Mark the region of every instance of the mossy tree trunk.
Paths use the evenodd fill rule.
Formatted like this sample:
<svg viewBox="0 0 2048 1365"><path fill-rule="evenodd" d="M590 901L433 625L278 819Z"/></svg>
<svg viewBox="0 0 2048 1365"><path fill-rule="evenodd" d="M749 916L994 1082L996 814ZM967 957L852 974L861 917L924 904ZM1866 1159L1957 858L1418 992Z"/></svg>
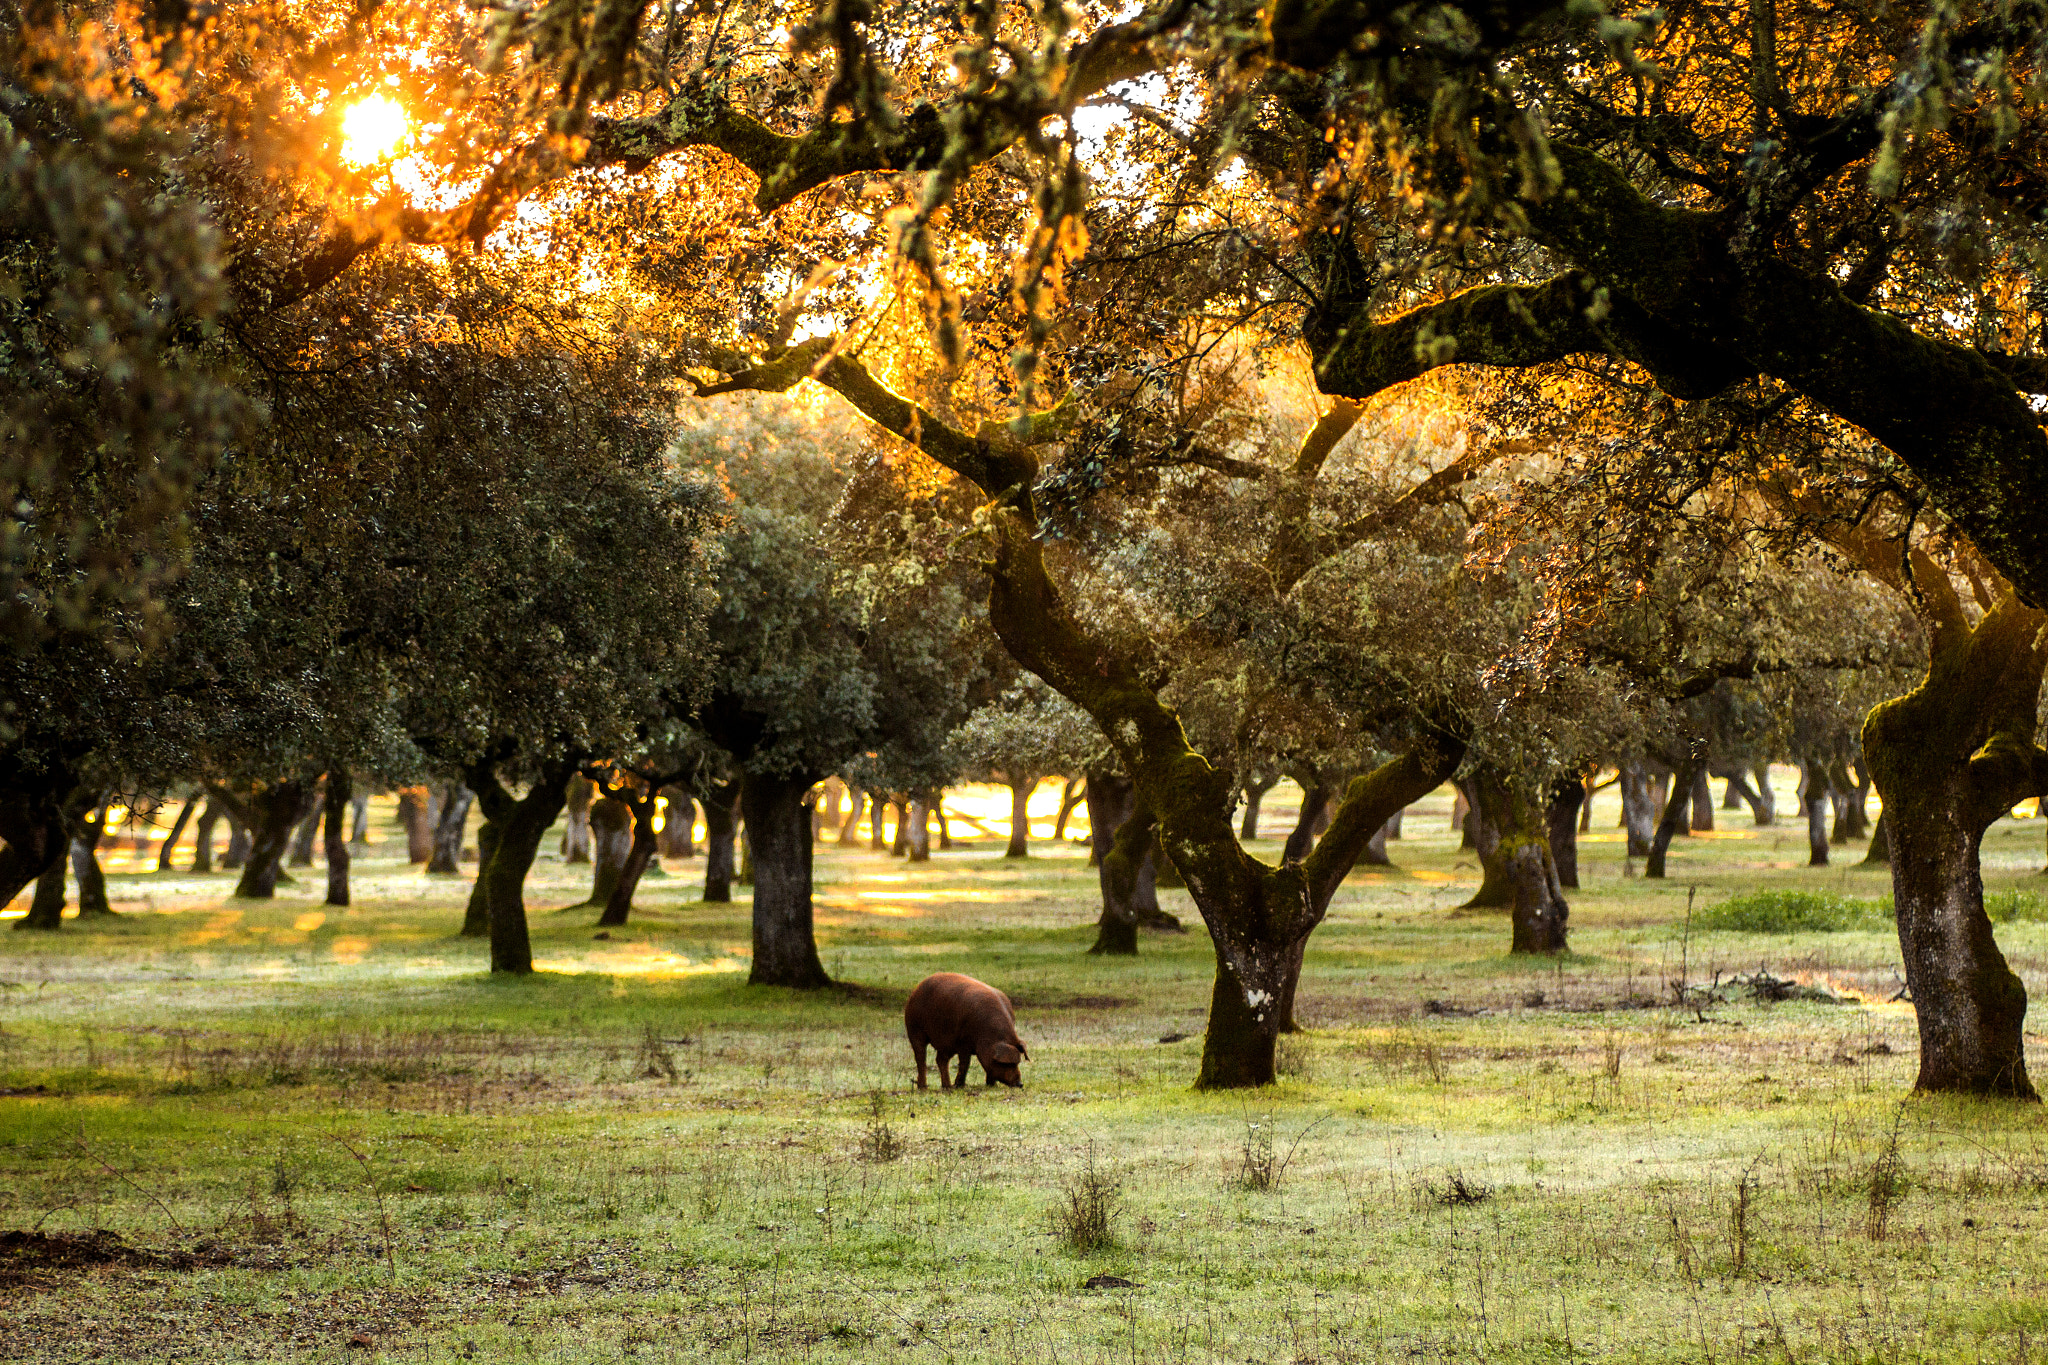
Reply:
<svg viewBox="0 0 2048 1365"><path fill-rule="evenodd" d="M1135 804L1131 812L1116 828L1098 869L1102 900L1097 940L1088 952L1095 955L1135 955L1138 951L1137 932L1148 910L1158 913L1153 866L1156 821L1141 804Z"/></svg>
<svg viewBox="0 0 2048 1365"><path fill-rule="evenodd" d="M1295 775L1303 793L1296 822L1283 845L1282 862L1298 862L1307 857L1313 847L1318 831L1318 825L1332 799L1334 789L1316 773L1305 770Z"/></svg>
<svg viewBox="0 0 2048 1365"><path fill-rule="evenodd" d="M1517 954L1552 954L1566 951L1569 908L1563 896L1556 864L1549 845L1548 802L1539 802L1526 783L1510 779L1489 765L1480 765L1469 781L1475 810L1496 833L1496 856L1509 889L1512 923L1511 952Z"/></svg>
<svg viewBox="0 0 2048 1365"><path fill-rule="evenodd" d="M1516 894L1514 876L1503 842L1506 831L1499 823L1500 818L1513 808L1504 800L1490 801L1483 799L1478 789L1483 784L1492 784L1504 791L1511 784L1508 776L1482 764L1458 784L1469 802L1465 827L1481 867L1481 885L1462 908L1500 908L1513 906Z"/></svg>
<svg viewBox="0 0 2048 1365"><path fill-rule="evenodd" d="M752 844L755 875L753 897L753 960L748 983L812 989L831 984L816 950L813 917L811 812L806 795L821 775L812 773L762 774L749 772L743 782L740 804Z"/></svg>
<svg viewBox="0 0 2048 1365"><path fill-rule="evenodd" d="M2038 700L2048 653L2048 613L2022 605L2009 587L1972 627L1947 575L1915 551L1913 576L1931 635L1927 678L1910 694L1876 706L1863 727L1862 750L1884 807L1899 935L1920 1034L1919 1090L2038 1098L2027 1076L2024 1053L2025 990L1996 945L1984 904L1978 849L1985 830L2022 798L2048 792L2048 755L2035 742Z"/></svg>

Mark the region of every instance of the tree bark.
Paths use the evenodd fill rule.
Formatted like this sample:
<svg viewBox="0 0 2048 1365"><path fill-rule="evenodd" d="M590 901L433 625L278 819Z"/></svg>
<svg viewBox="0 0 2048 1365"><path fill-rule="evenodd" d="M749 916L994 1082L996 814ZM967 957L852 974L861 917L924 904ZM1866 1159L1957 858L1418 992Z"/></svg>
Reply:
<svg viewBox="0 0 2048 1365"><path fill-rule="evenodd" d="M754 956L748 983L810 989L830 985L817 952L813 928L811 823L806 795L818 776L801 772L789 775L748 774L741 788L740 804L753 846L755 870L752 923Z"/></svg>
<svg viewBox="0 0 2048 1365"><path fill-rule="evenodd" d="M908 832L904 840L904 853L909 863L928 862L931 856L930 806L926 794L920 793L909 798L906 809Z"/></svg>
<svg viewBox="0 0 2048 1365"><path fill-rule="evenodd" d="M1102 859L1107 854L1118 828L1130 817L1135 801L1135 784L1120 772L1108 769L1090 770L1086 775L1084 796L1090 824L1090 865L1099 867Z"/></svg>
<svg viewBox="0 0 2048 1365"><path fill-rule="evenodd" d="M1810 851L1809 866L1819 867L1829 865L1829 824L1831 787L1826 775L1825 764L1809 757L1803 764L1800 791L1807 821Z"/></svg>
<svg viewBox="0 0 2048 1365"><path fill-rule="evenodd" d="M694 858L697 853L694 836L695 806L691 795L681 786L670 785L663 788L661 794L667 801L658 851L663 857Z"/></svg>
<svg viewBox="0 0 2048 1365"><path fill-rule="evenodd" d="M731 890L736 872L735 851L736 811L740 795L740 782L724 781L709 784L698 790L696 796L704 812L706 827L706 859L704 888L702 898L706 903L729 903L732 899Z"/></svg>
<svg viewBox="0 0 2048 1365"><path fill-rule="evenodd" d="M1707 768L1702 764L1696 771L1692 780L1690 829L1695 832L1714 831L1714 805Z"/></svg>
<svg viewBox="0 0 2048 1365"><path fill-rule="evenodd" d="M849 805L847 813L839 831L838 842L843 847L858 845L860 839L858 828L868 796L863 790L848 784Z"/></svg>
<svg viewBox="0 0 2048 1365"><path fill-rule="evenodd" d="M327 866L327 906L346 907L350 904L350 855L347 834L347 827L351 804L352 779L348 771L343 765L332 764L327 775L327 797L325 805L324 849Z"/></svg>
<svg viewBox="0 0 2048 1365"><path fill-rule="evenodd" d="M593 866L592 891L583 904L590 907L607 905L629 858L635 834L635 814L631 806L616 797L606 796L593 801L588 808L588 836Z"/></svg>
<svg viewBox="0 0 2048 1365"><path fill-rule="evenodd" d="M429 874L459 876L468 818L476 794L460 781L451 781L443 794L433 836L433 850L426 869Z"/></svg>
<svg viewBox="0 0 2048 1365"><path fill-rule="evenodd" d="M891 847L887 838L887 812L888 804L886 793L872 790L869 794L869 817L870 837L869 846L871 851L883 851Z"/></svg>
<svg viewBox="0 0 2048 1365"><path fill-rule="evenodd" d="M1696 794L1699 780L1705 774L1706 752L1704 742L1695 742L1690 745L1672 773L1667 802L1654 834L1645 870L1645 877L1659 879L1666 878L1666 861L1671 842L1688 824L1688 812L1697 810Z"/></svg>
<svg viewBox="0 0 2048 1365"><path fill-rule="evenodd" d="M1133 799L1132 807L1113 831L1098 869L1102 901L1097 942L1089 949L1090 955L1136 955L1138 951L1137 932L1147 910L1158 913L1153 866L1156 822L1148 810Z"/></svg>
<svg viewBox="0 0 2048 1365"><path fill-rule="evenodd" d="M246 866L250 858L253 844L250 825L237 814L231 805L226 811L225 817L229 826L229 839L227 849L220 862L221 870L240 870Z"/></svg>
<svg viewBox="0 0 2048 1365"><path fill-rule="evenodd" d="M1554 784L1546 813L1548 842L1559 886L1566 889L1578 889L1577 836L1581 811L1586 801L1585 782L1567 777Z"/></svg>
<svg viewBox="0 0 2048 1365"><path fill-rule="evenodd" d="M1839 759L1829 766L1830 783L1835 797L1835 819L1831 835L1831 843L1841 845L1866 836L1868 831L1867 798L1869 787L1867 771L1860 781L1851 779L1847 764Z"/></svg>
<svg viewBox="0 0 2048 1365"><path fill-rule="evenodd" d="M1027 777L1022 777L1010 783L1011 801L1010 836L1004 857L1019 860L1029 856L1029 821L1028 804L1043 777L1035 774Z"/></svg>
<svg viewBox="0 0 2048 1365"><path fill-rule="evenodd" d="M1930 662L1927 677L1913 692L1875 707L1862 728L1862 752L1883 802L1899 936L1921 1040L1917 1089L2036 1099L2024 1058L2025 989L1998 949L1984 905L1979 856L1982 833L2021 799L2048 791L2048 755L2035 743L2040 687L2048 661L2047 614L2021 604L2009 590L1972 627L1946 575L1933 568L1915 575L1925 589L1922 610L1930 620Z"/></svg>
<svg viewBox="0 0 2048 1365"><path fill-rule="evenodd" d="M325 794L323 790L315 788L306 813L292 836L288 865L294 867L311 867L314 861L314 842L321 828L321 818L325 805Z"/></svg>
<svg viewBox="0 0 2048 1365"><path fill-rule="evenodd" d="M283 862L296 825L302 818L313 797L314 781L303 777L276 781L247 799L247 823L251 831L249 854L233 896L246 899L272 899L283 870ZM231 817L235 812L232 802L229 806Z"/></svg>
<svg viewBox="0 0 2048 1365"><path fill-rule="evenodd" d="M1282 863L1299 862L1306 858L1314 846L1317 824L1330 803L1333 789L1312 775L1303 785L1303 794L1296 823L1283 846Z"/></svg>
<svg viewBox="0 0 2048 1365"><path fill-rule="evenodd" d="M910 850L909 808L910 803L907 797L895 794L889 802L895 818L894 835L889 849L891 857L907 857Z"/></svg>
<svg viewBox="0 0 2048 1365"><path fill-rule="evenodd" d="M1479 769L1459 786L1468 803L1465 827L1482 869L1481 885L1462 907L1470 909L1512 907L1516 901L1516 883L1503 841L1506 832L1495 821L1508 807L1505 799L1490 801L1482 797L1478 789L1482 782ZM1497 773L1483 779L1497 784L1502 792L1507 791L1508 781Z"/></svg>
<svg viewBox="0 0 2048 1365"><path fill-rule="evenodd" d="M953 843L950 832L950 820L945 810L943 789L932 793L930 804L932 816L938 828L939 848L943 851L952 849Z"/></svg>
<svg viewBox="0 0 2048 1365"><path fill-rule="evenodd" d="M406 834L409 863L420 864L430 861L433 850L433 824L429 809L430 796L427 787L412 786L400 789L397 814Z"/></svg>
<svg viewBox="0 0 2048 1365"><path fill-rule="evenodd" d="M54 930L60 929L66 900L66 858L60 855L34 882L34 892L28 916L17 923L17 929Z"/></svg>
<svg viewBox="0 0 2048 1365"><path fill-rule="evenodd" d="M352 799L352 815L349 842L352 848L367 849L369 824L368 811L369 795L364 792L357 792Z"/></svg>
<svg viewBox="0 0 2048 1365"><path fill-rule="evenodd" d="M631 821L629 844L609 892L598 924L604 927L624 926L628 921L637 887L658 852L659 836L654 827L657 793L651 788L644 792L627 795L615 801L629 810ZM592 805L593 828L596 824L597 808L602 802Z"/></svg>
<svg viewBox="0 0 2048 1365"><path fill-rule="evenodd" d="M108 808L104 802L98 802L96 812L81 814L75 822L75 832L70 844L69 855L78 893L79 918L113 916L102 869L97 861L97 851L103 837Z"/></svg>
<svg viewBox="0 0 2048 1365"><path fill-rule="evenodd" d="M1737 809L1746 803L1752 814L1754 824L1759 827L1769 827L1774 819L1773 813L1765 804L1761 795L1744 776L1740 768L1730 768L1714 775L1724 777L1726 784L1723 809Z"/></svg>
<svg viewBox="0 0 2048 1365"><path fill-rule="evenodd" d="M488 886L484 873L489 866L497 848L499 827L487 817L479 823L478 832L479 859L477 872L466 904L464 921L459 936L481 938L490 936L490 922Z"/></svg>
<svg viewBox="0 0 2048 1365"><path fill-rule="evenodd" d="M1653 780L1647 768L1640 759L1629 759L1620 768L1620 789L1623 825L1626 831L1626 855L1630 857L1648 857L1651 852L1659 815Z"/></svg>
<svg viewBox="0 0 2048 1365"><path fill-rule="evenodd" d="M1891 859L1890 854L1888 824L1885 812L1881 811L1875 823L1863 865L1888 865Z"/></svg>
<svg viewBox="0 0 2048 1365"><path fill-rule="evenodd" d="M157 867L158 872L173 872L172 856L174 849L197 808L198 802L194 799L186 799L180 803L180 810L160 849Z"/></svg>
<svg viewBox="0 0 2048 1365"><path fill-rule="evenodd" d="M563 809L569 778L578 774L584 755L574 751L540 762L532 785L523 797L513 798L496 774L497 759L487 758L470 765L464 777L488 820L498 825L496 844L489 862L479 867L479 880L485 887L489 923L491 971L525 975L533 970L530 938L523 896L524 882L545 835Z"/></svg>
<svg viewBox="0 0 2048 1365"><path fill-rule="evenodd" d="M195 831L195 846L190 871L194 873L210 873L213 869L213 846L216 824L222 818L223 810L209 795L198 818Z"/></svg>
<svg viewBox="0 0 2048 1365"><path fill-rule="evenodd" d="M580 773L570 777L565 794L567 817L561 839L560 853L564 864L581 864L591 862L593 854L589 812L594 798L594 784Z"/></svg>
<svg viewBox="0 0 2048 1365"><path fill-rule="evenodd" d="M1495 831L1496 857L1502 867L1502 879L1509 885L1512 920L1511 954L1552 954L1566 951L1569 908L1562 895L1558 871L1549 842L1550 802L1540 806L1534 797L1487 765L1482 764L1470 778L1474 811L1483 826Z"/></svg>
<svg viewBox="0 0 2048 1365"><path fill-rule="evenodd" d="M1774 825L1776 812L1775 793L1771 783L1768 763L1759 763L1752 771L1756 780L1757 806L1755 821L1760 828Z"/></svg>

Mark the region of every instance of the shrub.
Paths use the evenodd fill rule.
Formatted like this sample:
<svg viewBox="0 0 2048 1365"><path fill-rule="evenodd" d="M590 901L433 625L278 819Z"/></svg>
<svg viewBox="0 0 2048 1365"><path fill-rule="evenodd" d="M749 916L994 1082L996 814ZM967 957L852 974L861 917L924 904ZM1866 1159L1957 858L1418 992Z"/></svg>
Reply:
<svg viewBox="0 0 2048 1365"><path fill-rule="evenodd" d="M2015 889L1993 894L1987 893L1984 901L1987 914L1994 923L2029 922L2048 921L2048 898L2034 891Z"/></svg>
<svg viewBox="0 0 2048 1365"><path fill-rule="evenodd" d="M1055 1233L1068 1248L1079 1254L1088 1254L1114 1245L1113 1217L1122 1199L1121 1182L1099 1167L1091 1150L1085 1168L1062 1185L1062 1201L1053 1208L1052 1217Z"/></svg>
<svg viewBox="0 0 2048 1365"><path fill-rule="evenodd" d="M1699 912L1693 919L1693 927L1700 930L1760 933L1833 932L1887 928L1890 918L1890 901L1869 901L1810 891L1766 891L1732 898Z"/></svg>

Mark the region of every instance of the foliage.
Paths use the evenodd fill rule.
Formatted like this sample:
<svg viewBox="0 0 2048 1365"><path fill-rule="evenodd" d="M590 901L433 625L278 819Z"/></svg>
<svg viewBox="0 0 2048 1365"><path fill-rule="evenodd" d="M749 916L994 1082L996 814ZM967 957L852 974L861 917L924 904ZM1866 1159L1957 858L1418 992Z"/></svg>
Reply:
<svg viewBox="0 0 2048 1365"><path fill-rule="evenodd" d="M1889 901L1859 900L1829 893L1800 890L1771 890L1735 896L1703 909L1693 917L1693 927L1698 930L1779 934L1807 932L1837 932L1855 930L1877 930L1889 928Z"/></svg>

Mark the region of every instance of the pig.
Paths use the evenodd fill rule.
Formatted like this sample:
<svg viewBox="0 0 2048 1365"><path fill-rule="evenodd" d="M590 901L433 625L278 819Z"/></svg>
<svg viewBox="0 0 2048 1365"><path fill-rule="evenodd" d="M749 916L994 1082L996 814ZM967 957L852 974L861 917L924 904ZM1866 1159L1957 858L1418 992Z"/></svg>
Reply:
<svg viewBox="0 0 2048 1365"><path fill-rule="evenodd" d="M906 1033L916 1059L918 1089L927 1089L926 1045L935 1049L941 1089L965 1086L970 1056L979 1058L988 1086L998 1083L1020 1089L1019 1061L1028 1058L1028 1052L1016 1033L1011 1002L1003 992L962 974L948 972L930 975L913 990L905 1007ZM948 1062L956 1055L959 1059L957 1079L948 1085Z"/></svg>

